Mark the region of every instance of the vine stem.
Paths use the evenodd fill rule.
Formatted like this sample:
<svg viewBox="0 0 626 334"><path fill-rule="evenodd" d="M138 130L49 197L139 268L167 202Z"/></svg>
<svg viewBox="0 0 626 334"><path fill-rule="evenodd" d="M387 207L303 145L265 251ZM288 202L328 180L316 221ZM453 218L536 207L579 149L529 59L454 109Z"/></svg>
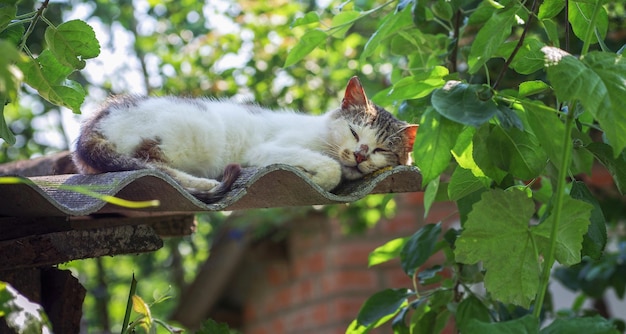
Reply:
<svg viewBox="0 0 626 334"><path fill-rule="evenodd" d="M562 214L565 191L566 177L568 172L568 168L571 160L572 146L571 137L574 120L574 114L570 107L567 112L565 127L565 136L563 140L564 146L562 159L558 174L557 186L555 192L555 204L553 210L552 227L550 237L550 246L549 251L545 260L545 265L540 278L540 283L534 307L533 314L535 317L539 318L545 298L550 278L550 274L555 261L555 257L557 240L558 229Z"/></svg>
<svg viewBox="0 0 626 334"><path fill-rule="evenodd" d="M539 0L533 0L533 1L529 15L523 31L517 44L509 57L506 61L503 67L493 85L493 89L496 90L498 87L501 80L504 76L517 53L522 46L526 35L531 25L532 19L535 14L536 8Z"/></svg>
<svg viewBox="0 0 626 334"><path fill-rule="evenodd" d="M20 45L19 50L24 50L26 46L26 42L31 33L34 31L35 26L39 19L40 18L42 17L44 12L47 8L49 1L50 0L44 0L42 4L38 10L37 8L37 11L30 24L26 32L23 37Z"/></svg>
<svg viewBox="0 0 626 334"><path fill-rule="evenodd" d="M589 25L585 36L584 42L581 53L582 56L586 55L589 49L591 42L590 43L592 33L596 29L596 25L597 15L601 7L601 1L596 1Z"/></svg>

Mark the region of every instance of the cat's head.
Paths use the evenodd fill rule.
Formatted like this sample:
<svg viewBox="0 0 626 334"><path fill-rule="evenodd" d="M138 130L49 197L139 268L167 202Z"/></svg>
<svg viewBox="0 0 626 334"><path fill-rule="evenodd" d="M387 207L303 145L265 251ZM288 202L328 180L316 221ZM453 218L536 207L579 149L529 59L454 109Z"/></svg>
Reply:
<svg viewBox="0 0 626 334"><path fill-rule="evenodd" d="M382 168L411 164L410 156L418 126L397 119L383 108L374 104L368 99L358 78L354 76L348 83L340 108L332 112L329 119L329 136L330 154L342 164L342 173L345 178L351 180L357 179Z"/></svg>

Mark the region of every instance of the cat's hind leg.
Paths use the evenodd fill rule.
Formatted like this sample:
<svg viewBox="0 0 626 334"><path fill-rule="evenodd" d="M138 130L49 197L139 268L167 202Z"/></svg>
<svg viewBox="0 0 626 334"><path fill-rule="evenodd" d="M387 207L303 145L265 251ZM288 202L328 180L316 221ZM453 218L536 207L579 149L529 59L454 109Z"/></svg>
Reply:
<svg viewBox="0 0 626 334"><path fill-rule="evenodd" d="M187 173L163 164L151 164L151 166L166 173L174 179L180 185L200 200L206 203L211 203L219 200L229 191L233 184L239 176L241 172L241 166L238 164L230 164L225 167L221 181L193 176L193 175Z"/></svg>

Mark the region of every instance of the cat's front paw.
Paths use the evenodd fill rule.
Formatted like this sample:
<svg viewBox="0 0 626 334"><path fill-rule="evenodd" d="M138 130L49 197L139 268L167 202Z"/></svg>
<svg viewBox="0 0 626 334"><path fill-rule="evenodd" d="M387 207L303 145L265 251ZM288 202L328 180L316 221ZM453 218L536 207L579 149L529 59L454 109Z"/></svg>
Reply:
<svg viewBox="0 0 626 334"><path fill-rule="evenodd" d="M329 191L335 188L341 182L341 166L337 161L330 159L306 166L295 166L304 172L313 182L325 190Z"/></svg>

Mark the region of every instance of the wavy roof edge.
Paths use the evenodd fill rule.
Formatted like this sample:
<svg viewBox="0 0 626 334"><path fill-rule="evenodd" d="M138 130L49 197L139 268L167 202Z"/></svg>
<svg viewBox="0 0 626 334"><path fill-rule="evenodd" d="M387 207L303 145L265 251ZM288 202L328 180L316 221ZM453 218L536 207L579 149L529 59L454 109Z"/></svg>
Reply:
<svg viewBox="0 0 626 334"><path fill-rule="evenodd" d="M143 170L107 173L96 175L85 175L73 174L20 177L20 183L0 184L0 215L18 217L69 216L84 216L93 214L118 213L153 214L213 211L226 211L256 208L321 205L353 202L370 194L412 192L421 191L421 175L418 169L412 166L400 166L375 173L361 180L343 183L331 193L320 188L298 169L288 165L273 165L260 168L244 168L240 177L222 200L212 204L202 203L181 187L170 177L156 170ZM126 200L139 201L159 200L159 206L139 209L129 209L106 202L103 196L94 196L86 195L84 189L100 195L118 197Z"/></svg>

